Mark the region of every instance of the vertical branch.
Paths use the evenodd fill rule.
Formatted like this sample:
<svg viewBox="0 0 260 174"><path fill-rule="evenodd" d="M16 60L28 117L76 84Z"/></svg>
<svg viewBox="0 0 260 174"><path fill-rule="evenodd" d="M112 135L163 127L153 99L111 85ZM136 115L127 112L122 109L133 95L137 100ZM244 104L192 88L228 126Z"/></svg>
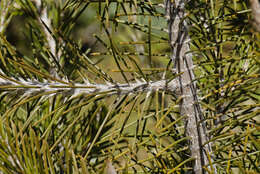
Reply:
<svg viewBox="0 0 260 174"><path fill-rule="evenodd" d="M39 21L42 26L43 29L46 37L47 44L50 49L51 57L54 61L55 62L51 62L53 67L50 70L50 74L57 78L58 76L58 71L55 64L56 64L59 62L60 56L61 53L56 50L57 44L54 38L51 33L52 29L51 20L49 16L48 15L47 5L43 7L43 0L36 0L35 3L38 10L39 11L40 11Z"/></svg>
<svg viewBox="0 0 260 174"><path fill-rule="evenodd" d="M11 17L9 13L10 7L13 2L10 0L3 0L1 1L0 2L0 34L4 32L4 31L11 19Z"/></svg>
<svg viewBox="0 0 260 174"><path fill-rule="evenodd" d="M206 151L210 154L211 150L210 144L204 147L202 146L207 140L207 136L205 132L205 126L199 122L202 120L202 113L199 105L197 96L196 91L196 86L194 82L195 77L193 71L193 66L192 53L186 53L190 51L188 43L190 39L188 35L188 26L185 20L185 5L189 0L175 0L174 2L170 0L166 0L165 9L166 7L166 17L168 21L169 36L170 40L170 44L172 51L171 58L174 64L174 70L178 73L182 73L179 77L179 85L182 97L183 97L181 108L181 115L187 115L186 130L186 135L191 138L190 142L190 146L191 154L195 159L193 167L196 174L200 174L204 172L202 167L209 163L206 153Z"/></svg>
<svg viewBox="0 0 260 174"><path fill-rule="evenodd" d="M0 7L0 11L1 10L0 12L2 13L0 16L0 32L1 34L4 30L5 17L7 12L7 11L5 8L4 10L5 4L6 3L8 2L4 0L4 1L1 2L0 0L1 5L0 3L0 5L4 7Z"/></svg>
<svg viewBox="0 0 260 174"><path fill-rule="evenodd" d="M260 4L258 0L250 0L251 9L252 9L253 25L256 29L256 30L260 32Z"/></svg>

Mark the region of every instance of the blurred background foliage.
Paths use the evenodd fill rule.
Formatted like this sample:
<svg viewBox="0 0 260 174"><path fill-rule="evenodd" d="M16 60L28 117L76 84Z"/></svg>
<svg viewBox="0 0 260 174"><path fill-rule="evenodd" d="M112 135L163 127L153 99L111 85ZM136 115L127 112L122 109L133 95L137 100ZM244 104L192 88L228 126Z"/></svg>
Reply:
<svg viewBox="0 0 260 174"><path fill-rule="evenodd" d="M1 19L0 42L0 116L0 173L68 173L187 173L192 172L193 159L190 155L188 138L185 134L185 115L179 115L180 97L173 92L160 90L146 91L135 91L125 94L97 91L93 93L77 93L74 84L83 84L87 81L91 84L113 85L157 81L163 79L173 79L178 75L172 71L173 65L170 59L170 53L167 22L164 16L164 2L160 0L111 0L77 0L43 0L39 1L21 0L0 0ZM260 173L260 155L259 106L260 94L259 81L259 34L253 27L249 0L194 0L186 3L187 13L186 19L190 25L189 34L191 38L190 45L194 60L197 85L205 122L213 149L213 154L209 155L211 163L204 170L214 174L214 166L219 173ZM30 89L49 84L60 85L60 90L32 90ZM50 24L43 20L45 14Z"/></svg>

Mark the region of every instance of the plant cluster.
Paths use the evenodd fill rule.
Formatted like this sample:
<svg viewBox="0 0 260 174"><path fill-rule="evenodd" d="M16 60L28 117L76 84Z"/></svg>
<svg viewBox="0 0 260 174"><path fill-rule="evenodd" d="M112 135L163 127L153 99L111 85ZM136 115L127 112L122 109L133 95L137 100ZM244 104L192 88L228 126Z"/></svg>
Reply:
<svg viewBox="0 0 260 174"><path fill-rule="evenodd" d="M105 173L109 174L122 173L189 173L201 171L211 173L260 173L260 133L259 129L260 73L260 35L257 28L256 12L252 12L249 5L256 1L238 0L109 0L0 0L0 174L24 173L28 174L41 173ZM201 153L200 166L196 166L198 157L194 155L194 143L198 139L197 152ZM183 70L180 64L187 59L191 62ZM191 137L190 130L204 137ZM189 109L194 109L192 113L184 111ZM191 130L191 123L197 128ZM195 123L189 122L192 117ZM191 77L185 80L187 74Z"/></svg>

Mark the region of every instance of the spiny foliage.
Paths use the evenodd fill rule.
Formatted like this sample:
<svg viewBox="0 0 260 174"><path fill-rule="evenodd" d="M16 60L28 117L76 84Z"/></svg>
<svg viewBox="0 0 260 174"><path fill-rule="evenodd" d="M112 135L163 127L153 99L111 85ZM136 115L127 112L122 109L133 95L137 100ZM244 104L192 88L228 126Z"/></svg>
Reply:
<svg viewBox="0 0 260 174"><path fill-rule="evenodd" d="M250 24L252 20L248 1L217 1L209 3L205 2L193 1L190 2L192 13L188 17L192 26L190 33L192 39L191 46L194 52L194 59L197 65L196 73L198 80L198 84L202 98L200 102L204 109L204 114L208 127L209 133L212 137L210 142L214 143L214 148L215 162L220 171L228 173L233 172L259 172L259 98L259 37L259 33L254 30Z"/></svg>
<svg viewBox="0 0 260 174"><path fill-rule="evenodd" d="M176 74L171 60L167 27L164 11L163 1L138 0L120 1L97 0L81 1L68 0L53 1L49 0L41 1L18 0L14 1L2 0L0 4L1 19L0 34L0 148L0 173L116 173L184 173L192 170L192 160L189 148L189 138L185 134L185 115L180 115L179 108L181 97L176 89L167 87L170 82L174 82L180 74ZM190 24L189 34L191 38L190 45L196 66L194 69L204 118L214 153L208 155L211 162L205 169L212 172L215 165L219 173L243 172L260 172L259 166L260 152L259 139L260 135L259 128L259 35L250 24L251 12L247 1L220 0L216 1L197 0L186 3L187 13L185 20ZM18 22L14 32L22 31L25 39L21 42L26 48L11 38L8 26L13 26L12 20ZM23 19L22 24L16 19ZM85 33L79 35L80 31Z"/></svg>

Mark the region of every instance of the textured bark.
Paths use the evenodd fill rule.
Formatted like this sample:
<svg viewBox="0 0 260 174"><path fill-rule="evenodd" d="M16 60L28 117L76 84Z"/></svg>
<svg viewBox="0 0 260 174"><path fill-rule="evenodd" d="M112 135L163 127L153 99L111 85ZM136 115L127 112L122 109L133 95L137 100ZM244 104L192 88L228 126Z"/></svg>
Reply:
<svg viewBox="0 0 260 174"><path fill-rule="evenodd" d="M42 2L37 0L34 1L38 10L40 14L38 19L40 24L41 24L45 34L46 40L46 46L49 47L50 51L50 60L52 64L52 66L49 70L53 77L61 79L59 78L57 66L58 65L60 60L61 52L57 47L58 43L55 40L51 33L53 30L52 26L52 22L48 14L48 10L47 7L43 7Z"/></svg>
<svg viewBox="0 0 260 174"><path fill-rule="evenodd" d="M260 4L258 0L250 0L251 5L252 13L253 20L252 21L253 25L258 32L260 32Z"/></svg>
<svg viewBox="0 0 260 174"><path fill-rule="evenodd" d="M202 115L200 107L198 101L196 91L196 86L193 80L195 79L194 74L192 69L194 67L191 53L187 53L190 51L189 45L188 26L184 19L185 15L185 3L189 2L186 0L174 0L176 1L167 0L165 3L166 13L166 17L168 21L170 43L172 50L172 60L174 64L174 71L178 73L183 73L179 77L179 85L182 97L183 97L181 108L181 115L187 115L186 130L186 135L191 138L190 143L190 148L192 157L195 158L193 168L195 173L199 174L203 173L203 166L208 164L208 159L205 152L208 151L210 154L211 150L210 145L202 148L202 144L206 142L207 136L205 132L203 124L200 124L200 120L202 120Z"/></svg>
<svg viewBox="0 0 260 174"><path fill-rule="evenodd" d="M105 84L98 84L90 83L86 78L84 83L76 83L72 84L67 81L58 80L60 82L54 81L52 82L48 81L40 82L36 80L25 80L21 78L20 79L8 78L0 69L0 90L2 89L7 90L3 93L8 93L12 90L21 95L28 96L34 95L38 93L50 93L51 96L58 93L73 97L79 95L83 94L106 93L109 95L117 94L122 95L133 93L144 92L150 92L158 90L169 92L179 93L178 89L177 80L171 80L172 85L167 85L169 84L167 80L151 81L149 83L145 81L136 81L136 83L122 84L113 84L109 83Z"/></svg>
<svg viewBox="0 0 260 174"><path fill-rule="evenodd" d="M10 10L11 5L13 2L7 0L3 0L3 2L1 2L1 0L0 1L1 4L0 9L0 13L1 11L0 18L0 34L4 32L6 29L7 25L10 21L11 17L10 16L9 10Z"/></svg>

